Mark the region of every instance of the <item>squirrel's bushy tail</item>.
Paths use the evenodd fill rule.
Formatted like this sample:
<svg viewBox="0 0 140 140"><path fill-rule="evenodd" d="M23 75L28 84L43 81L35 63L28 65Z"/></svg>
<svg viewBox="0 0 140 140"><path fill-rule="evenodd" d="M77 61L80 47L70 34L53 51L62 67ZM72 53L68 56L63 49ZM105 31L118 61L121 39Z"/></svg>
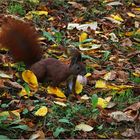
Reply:
<svg viewBox="0 0 140 140"><path fill-rule="evenodd" d="M35 28L30 26L29 24L19 20L9 17L8 16L1 28L0 33L0 42L1 46L9 49L12 55L16 61L22 61L26 64L29 65L33 64L41 59L42 53L39 43L38 38L39 36L36 31Z"/></svg>

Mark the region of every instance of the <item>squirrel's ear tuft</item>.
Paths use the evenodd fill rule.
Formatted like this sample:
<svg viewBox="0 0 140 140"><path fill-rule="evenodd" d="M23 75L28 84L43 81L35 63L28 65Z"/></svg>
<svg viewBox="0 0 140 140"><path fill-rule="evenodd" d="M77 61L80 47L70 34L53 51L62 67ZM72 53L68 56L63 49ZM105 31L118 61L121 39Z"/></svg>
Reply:
<svg viewBox="0 0 140 140"><path fill-rule="evenodd" d="M79 50L73 47L68 47L67 51L67 55L71 57L71 60L70 67L75 64L79 62L82 62L82 58L81 54Z"/></svg>

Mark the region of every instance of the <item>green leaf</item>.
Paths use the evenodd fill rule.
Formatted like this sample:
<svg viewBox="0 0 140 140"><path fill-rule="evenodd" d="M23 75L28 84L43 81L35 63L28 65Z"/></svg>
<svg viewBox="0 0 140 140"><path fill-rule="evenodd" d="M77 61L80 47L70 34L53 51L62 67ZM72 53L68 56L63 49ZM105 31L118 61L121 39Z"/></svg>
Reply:
<svg viewBox="0 0 140 140"><path fill-rule="evenodd" d="M61 42L62 38L62 34L59 32L55 32L56 42L59 43Z"/></svg>
<svg viewBox="0 0 140 140"><path fill-rule="evenodd" d="M17 128L23 130L28 130L30 128L26 125L17 125L19 126L14 126L11 128Z"/></svg>
<svg viewBox="0 0 140 140"><path fill-rule="evenodd" d="M27 93L28 93L28 97L30 93L30 88L28 84L26 83L24 83L24 87Z"/></svg>
<svg viewBox="0 0 140 140"><path fill-rule="evenodd" d="M7 108L8 106L8 104L1 104L1 108Z"/></svg>
<svg viewBox="0 0 140 140"><path fill-rule="evenodd" d="M64 118L57 120L62 123L72 124L68 119Z"/></svg>
<svg viewBox="0 0 140 140"><path fill-rule="evenodd" d="M61 133L65 131L65 129L61 127L57 127L54 133L53 132L54 137L58 137L60 134Z"/></svg>
<svg viewBox="0 0 140 140"><path fill-rule="evenodd" d="M98 96L95 94L93 94L91 99L92 103L92 107L95 109L97 105L98 101Z"/></svg>
<svg viewBox="0 0 140 140"><path fill-rule="evenodd" d="M11 140L6 136L4 135L0 135L0 140Z"/></svg>
<svg viewBox="0 0 140 140"><path fill-rule="evenodd" d="M81 42L81 44L86 43L88 43L92 41L94 39L91 38L89 38Z"/></svg>
<svg viewBox="0 0 140 140"><path fill-rule="evenodd" d="M92 60L90 61L98 62L98 60L93 58L93 57L88 56L90 55L86 55L82 54L82 58Z"/></svg>
<svg viewBox="0 0 140 140"><path fill-rule="evenodd" d="M43 36L47 38L49 40L47 41L51 41L55 42L55 40L53 36L48 32L43 32Z"/></svg>
<svg viewBox="0 0 140 140"><path fill-rule="evenodd" d="M104 61L108 60L110 53L109 51L104 51L104 54L102 60Z"/></svg>
<svg viewBox="0 0 140 140"><path fill-rule="evenodd" d="M23 114L27 114L29 112L27 108L25 108L22 113Z"/></svg>

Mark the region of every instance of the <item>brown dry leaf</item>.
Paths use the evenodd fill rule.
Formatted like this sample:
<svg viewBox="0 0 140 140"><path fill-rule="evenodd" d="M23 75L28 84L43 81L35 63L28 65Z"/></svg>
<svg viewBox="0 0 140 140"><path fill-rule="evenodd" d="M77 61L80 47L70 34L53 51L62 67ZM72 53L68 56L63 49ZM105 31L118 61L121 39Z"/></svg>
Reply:
<svg viewBox="0 0 140 140"><path fill-rule="evenodd" d="M126 47L131 47L132 45L132 41L128 38L126 38L122 40L121 46Z"/></svg>
<svg viewBox="0 0 140 140"><path fill-rule="evenodd" d="M116 71L113 71L113 70L109 72L104 75L103 79L108 80L114 80L116 77Z"/></svg>
<svg viewBox="0 0 140 140"><path fill-rule="evenodd" d="M4 82L4 85L10 87L11 87L18 90L22 90L23 86L22 87L19 83L10 81L11 80L8 80Z"/></svg>
<svg viewBox="0 0 140 140"><path fill-rule="evenodd" d="M133 129L127 128L129 129L127 129L123 132L120 134L123 136L129 138L135 135L135 133Z"/></svg>
<svg viewBox="0 0 140 140"><path fill-rule="evenodd" d="M40 130L38 131L37 131L33 134L31 135L29 139L32 140L34 140L45 139L45 135L43 131L44 130Z"/></svg>
<svg viewBox="0 0 140 140"><path fill-rule="evenodd" d="M119 82L126 83L128 82L129 75L128 72L122 71L117 71L117 79L115 79Z"/></svg>
<svg viewBox="0 0 140 140"><path fill-rule="evenodd" d="M83 5L76 2L67 2L70 4L75 8L79 9L80 10L86 10L86 7L83 7Z"/></svg>
<svg viewBox="0 0 140 140"><path fill-rule="evenodd" d="M125 114L134 120L137 119L137 118L139 114L140 106L140 102L136 102L138 103L135 103L125 109L124 112Z"/></svg>
<svg viewBox="0 0 140 140"><path fill-rule="evenodd" d="M111 113L108 115L118 122L125 121L133 121L133 119L132 118L128 118L130 117L128 116L124 113L120 111L116 111Z"/></svg>

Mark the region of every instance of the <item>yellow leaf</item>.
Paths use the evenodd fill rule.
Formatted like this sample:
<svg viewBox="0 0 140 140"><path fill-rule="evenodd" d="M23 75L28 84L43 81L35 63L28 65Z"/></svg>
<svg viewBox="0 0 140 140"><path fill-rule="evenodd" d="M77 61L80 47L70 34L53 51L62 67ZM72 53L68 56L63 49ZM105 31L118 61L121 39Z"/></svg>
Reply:
<svg viewBox="0 0 140 140"><path fill-rule="evenodd" d="M125 35L127 36L131 36L135 33L133 32L126 32Z"/></svg>
<svg viewBox="0 0 140 140"><path fill-rule="evenodd" d="M0 116L7 117L13 117L14 114L14 118L20 119L20 112L21 112L18 108L17 110L9 111L4 111L0 112Z"/></svg>
<svg viewBox="0 0 140 140"><path fill-rule="evenodd" d="M32 11L32 13L40 16L43 15L48 15L48 12L46 11Z"/></svg>
<svg viewBox="0 0 140 140"><path fill-rule="evenodd" d="M54 101L54 103L61 106L66 107L66 104L62 102L56 101Z"/></svg>
<svg viewBox="0 0 140 140"><path fill-rule="evenodd" d="M2 111L1 113L0 111L0 116L4 116L7 117L9 116L9 112L7 111Z"/></svg>
<svg viewBox="0 0 140 140"><path fill-rule="evenodd" d="M52 21L55 20L55 17L52 17L48 18L48 21Z"/></svg>
<svg viewBox="0 0 140 140"><path fill-rule="evenodd" d="M28 96L28 94L24 88L20 91L19 95L22 97L25 96Z"/></svg>
<svg viewBox="0 0 140 140"><path fill-rule="evenodd" d="M98 102L97 105L103 108L106 108L108 103L108 101L102 98L98 98Z"/></svg>
<svg viewBox="0 0 140 140"><path fill-rule="evenodd" d="M111 17L116 20L119 21L123 22L124 21L120 15L119 14L115 15L112 14Z"/></svg>
<svg viewBox="0 0 140 140"><path fill-rule="evenodd" d="M126 14L130 17L135 17L135 14L134 14L130 12L129 12Z"/></svg>
<svg viewBox="0 0 140 140"><path fill-rule="evenodd" d="M39 4L40 0L28 0L31 2L35 4Z"/></svg>
<svg viewBox="0 0 140 140"><path fill-rule="evenodd" d="M89 73L88 73L84 76L87 77L89 77L93 74Z"/></svg>
<svg viewBox="0 0 140 140"><path fill-rule="evenodd" d="M34 14L39 16L44 15L48 15L48 12L46 11L31 11L26 14L30 13L28 14Z"/></svg>
<svg viewBox="0 0 140 140"><path fill-rule="evenodd" d="M108 85L107 88L110 89L117 90L121 90L131 88L134 86L124 85Z"/></svg>
<svg viewBox="0 0 140 140"><path fill-rule="evenodd" d="M111 72L109 72L105 74L103 78L103 79L108 80L109 80L111 76Z"/></svg>
<svg viewBox="0 0 140 140"><path fill-rule="evenodd" d="M62 90L57 87L53 87L49 86L47 88L48 94L52 94L58 96L56 97L66 98L65 94L61 91Z"/></svg>
<svg viewBox="0 0 140 140"><path fill-rule="evenodd" d="M46 15L47 17L48 13L47 11L31 11L29 12L25 15L25 18L30 19L34 18L33 17L33 15L38 15L39 16Z"/></svg>
<svg viewBox="0 0 140 140"><path fill-rule="evenodd" d="M138 7L137 8L133 8L135 9L133 10L140 11L140 8Z"/></svg>
<svg viewBox="0 0 140 140"><path fill-rule="evenodd" d="M36 89L38 88L38 83L37 79L35 75L32 71L28 70L26 70L22 72L22 77L25 82L28 83L31 88Z"/></svg>
<svg viewBox="0 0 140 140"><path fill-rule="evenodd" d="M82 42L87 39L88 34L85 32L84 32L80 35L79 40L79 42Z"/></svg>
<svg viewBox="0 0 140 140"><path fill-rule="evenodd" d="M76 80L75 91L78 95L79 94L81 93L83 89L83 85L79 82Z"/></svg>
<svg viewBox="0 0 140 140"><path fill-rule="evenodd" d="M33 96L33 93L29 92L29 94L24 88L20 91L19 95L20 97L29 98L31 96Z"/></svg>
<svg viewBox="0 0 140 140"><path fill-rule="evenodd" d="M15 119L16 118L20 119L20 113L21 111L17 109L18 110L9 111L9 113L12 118L13 115Z"/></svg>
<svg viewBox="0 0 140 140"><path fill-rule="evenodd" d="M45 106L42 106L42 107L38 109L35 113L36 116L45 116L47 114L48 110L49 109Z"/></svg>
<svg viewBox="0 0 140 140"><path fill-rule="evenodd" d="M140 77L140 73L138 73L134 72L133 75L137 77Z"/></svg>
<svg viewBox="0 0 140 140"><path fill-rule="evenodd" d="M102 80L98 80L97 82L96 80L95 88L107 88L107 86L106 81Z"/></svg>

